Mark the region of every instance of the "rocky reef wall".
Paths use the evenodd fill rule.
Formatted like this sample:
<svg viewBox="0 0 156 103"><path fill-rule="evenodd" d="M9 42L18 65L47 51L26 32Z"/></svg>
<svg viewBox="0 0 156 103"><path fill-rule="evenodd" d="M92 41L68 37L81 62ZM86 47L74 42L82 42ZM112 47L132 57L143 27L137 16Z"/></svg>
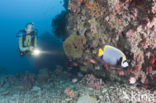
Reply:
<svg viewBox="0 0 156 103"><path fill-rule="evenodd" d="M130 77L135 77L136 80L142 84L142 86L149 87L155 85L154 80L156 77L156 14L156 0L69 0L68 7L68 18L67 31L68 35L72 35L80 36L85 38L85 43L80 41L78 42L75 38L74 43L70 36L67 39L71 46L64 46L64 50L69 58L76 60L79 65L80 70L86 70L84 72L91 72L100 77L107 78L108 80L123 81L127 82ZM127 71L117 67L113 67L106 64L101 63L97 55L97 50L101 47L106 44L111 45L122 50L125 54L130 65ZM78 49L84 52L79 54L80 51L71 51L74 46L72 45L81 45L82 49ZM74 55L69 55L73 52ZM67 44L65 40L64 45ZM80 56L76 56L77 53ZM121 70L114 70L119 69Z"/></svg>

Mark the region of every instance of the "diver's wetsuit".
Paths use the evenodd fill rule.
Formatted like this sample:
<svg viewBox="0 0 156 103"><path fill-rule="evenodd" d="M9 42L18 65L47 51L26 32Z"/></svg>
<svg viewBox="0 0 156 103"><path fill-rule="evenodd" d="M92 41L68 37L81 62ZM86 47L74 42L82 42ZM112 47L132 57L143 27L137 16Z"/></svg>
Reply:
<svg viewBox="0 0 156 103"><path fill-rule="evenodd" d="M25 30L23 30L20 32L19 43L19 51L21 56L24 56L24 54L30 53L30 47L32 47L36 48L37 46L37 36L34 30L33 32L32 32L28 34L27 35Z"/></svg>

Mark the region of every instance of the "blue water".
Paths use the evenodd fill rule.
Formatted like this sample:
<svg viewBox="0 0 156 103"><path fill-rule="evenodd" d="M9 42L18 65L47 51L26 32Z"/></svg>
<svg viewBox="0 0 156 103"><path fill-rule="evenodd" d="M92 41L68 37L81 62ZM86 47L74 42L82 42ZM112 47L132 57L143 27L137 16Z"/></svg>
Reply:
<svg viewBox="0 0 156 103"><path fill-rule="evenodd" d="M26 23L33 22L35 26L39 31L39 35L40 37L43 33L47 32L51 35L53 35L52 31L51 22L52 24L52 19L57 15L63 10L65 9L63 6L63 0L0 0L0 50L0 72L15 73L27 71L33 72L35 67L39 67L41 68L45 66L45 67L49 67L48 63L41 63L46 61L46 57L34 58L29 57L25 56L24 58L20 58L18 51L18 38L16 37L16 33L20 30L24 28ZM54 42L50 41L46 42L46 44L45 48L42 48L47 50L48 46L54 46L54 48L52 47L48 50L52 51L55 49L55 51L57 50L56 46L53 44L57 43L60 43L59 46L61 48L61 41L55 39L57 39L58 38L53 38ZM50 60L50 63L54 63L55 59L50 59L54 56L50 56L49 60ZM39 40L43 42L44 40ZM63 49L58 49L60 51ZM42 65L37 65L40 63ZM41 42L40 45L42 45Z"/></svg>

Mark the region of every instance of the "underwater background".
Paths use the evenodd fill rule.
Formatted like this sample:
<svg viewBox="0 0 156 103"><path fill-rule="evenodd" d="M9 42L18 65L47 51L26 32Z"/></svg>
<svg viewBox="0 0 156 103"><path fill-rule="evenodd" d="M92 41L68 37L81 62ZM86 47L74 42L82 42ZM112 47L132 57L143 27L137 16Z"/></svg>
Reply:
<svg viewBox="0 0 156 103"><path fill-rule="evenodd" d="M156 103L156 14L156 0L1 0L0 3L0 78L0 103ZM38 38L37 49L41 50L41 54L36 56L27 54L21 58L19 51L19 37L17 37L18 32L24 29L27 23L33 23L38 32Z"/></svg>
<svg viewBox="0 0 156 103"><path fill-rule="evenodd" d="M4 1L0 1L0 36L1 34L0 43L0 49L1 47L0 54L0 58L1 56L0 63L0 71L3 72L10 73L14 73L28 71L33 72L35 67L38 63L34 61L39 61L41 57L39 58L34 58L28 57L20 58L18 50L18 37L16 37L18 31L24 29L26 24L31 22L34 23L35 28L38 29L39 33L39 40L41 39L40 36L43 34L49 34L53 40L50 41L50 37L46 42L43 42L48 44L39 44L40 45L44 45L44 48L44 49L49 47L48 51L55 51L62 52L62 50L58 50L57 47L61 47L62 41L57 38L53 37L54 35L51 24L53 18L60 13L65 9L63 5L64 0L6 0ZM39 68L43 68L50 65L54 67L57 63L55 62L61 62L54 59L47 59L46 61L45 59L41 61L47 62L48 62L48 60L52 63L48 65L48 63L41 67ZM50 56L53 58L54 54ZM45 45L47 46L46 48ZM41 62L39 63L42 64Z"/></svg>

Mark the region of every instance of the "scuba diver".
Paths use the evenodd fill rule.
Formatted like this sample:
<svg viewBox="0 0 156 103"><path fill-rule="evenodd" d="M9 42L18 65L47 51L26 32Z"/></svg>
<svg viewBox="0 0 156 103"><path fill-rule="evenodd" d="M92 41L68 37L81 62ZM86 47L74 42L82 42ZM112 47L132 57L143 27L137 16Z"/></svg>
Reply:
<svg viewBox="0 0 156 103"><path fill-rule="evenodd" d="M18 35L19 39L19 48L20 56L24 56L25 54L29 54L38 55L40 51L36 49L37 47L37 32L38 31L34 30L34 26L33 23L28 23L25 28L24 30L19 31Z"/></svg>

